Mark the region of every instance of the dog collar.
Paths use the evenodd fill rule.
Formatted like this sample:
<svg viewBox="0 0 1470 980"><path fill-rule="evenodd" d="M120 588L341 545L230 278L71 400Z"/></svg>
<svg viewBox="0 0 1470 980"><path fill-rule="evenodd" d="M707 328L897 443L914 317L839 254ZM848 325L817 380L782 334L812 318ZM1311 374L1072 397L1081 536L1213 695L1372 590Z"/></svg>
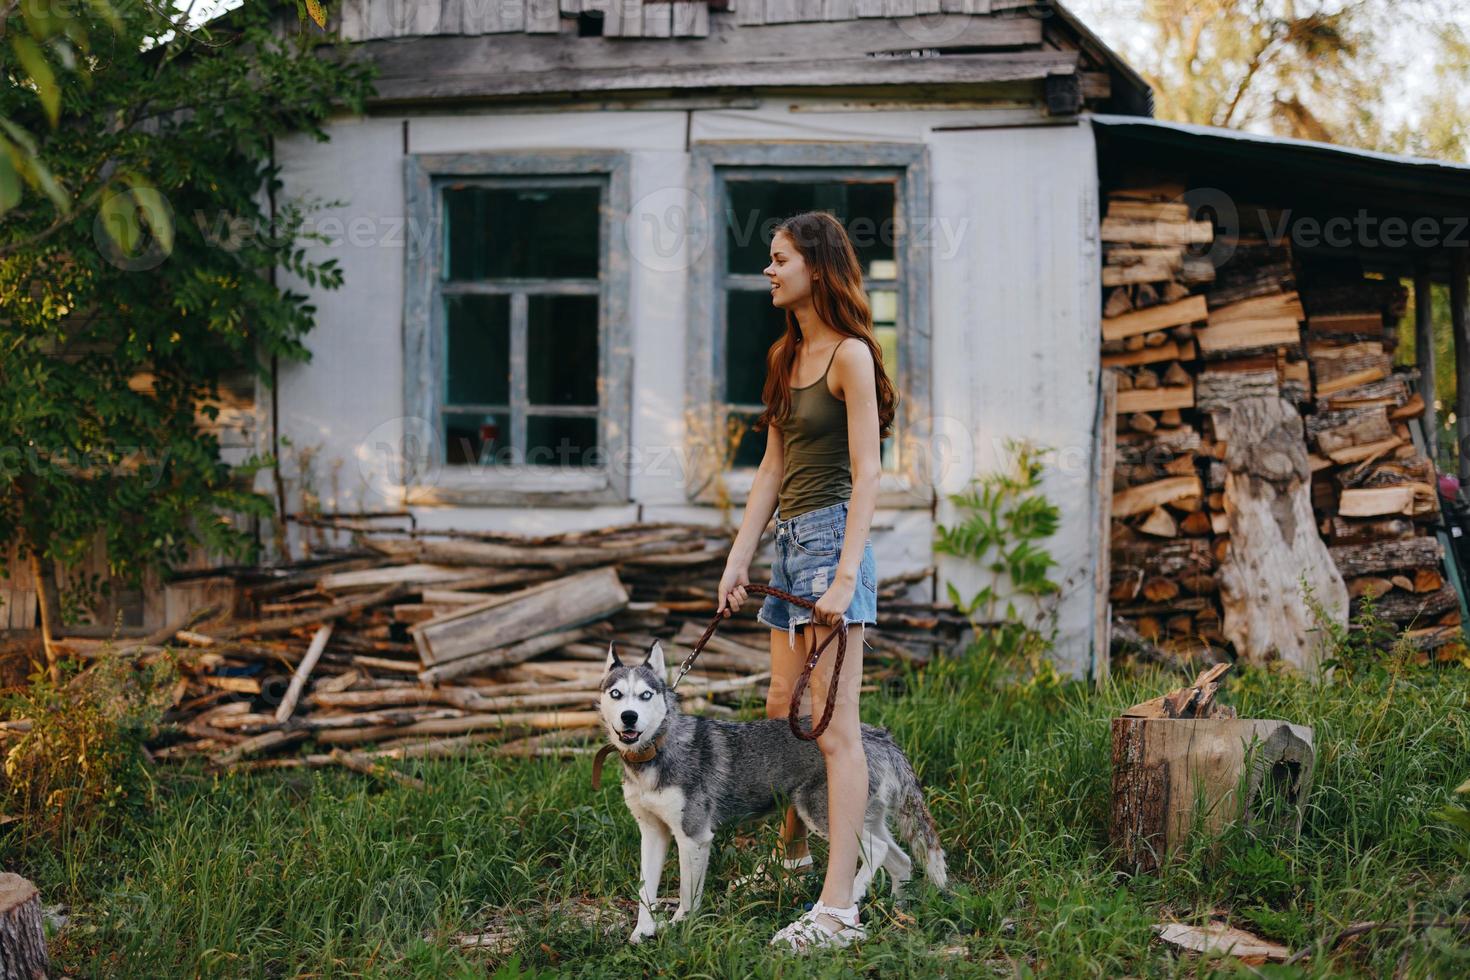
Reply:
<svg viewBox="0 0 1470 980"><path fill-rule="evenodd" d="M594 790L600 790L602 770L605 760L611 753L618 752L625 763L642 763L653 760L664 743L667 734L660 734L647 747L631 752L623 752L617 745L607 744L597 752L594 758L592 774L592 785Z"/></svg>

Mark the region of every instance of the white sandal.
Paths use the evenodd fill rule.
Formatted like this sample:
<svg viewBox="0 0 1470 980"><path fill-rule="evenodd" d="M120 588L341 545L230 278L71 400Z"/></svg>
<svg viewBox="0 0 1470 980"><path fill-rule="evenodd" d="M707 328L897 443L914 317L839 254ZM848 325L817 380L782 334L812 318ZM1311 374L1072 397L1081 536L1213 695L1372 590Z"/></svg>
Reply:
<svg viewBox="0 0 1470 980"><path fill-rule="evenodd" d="M858 908L856 904L845 909L832 907L817 901L810 910L775 934L769 943L774 946L785 946L794 951L803 953L814 948L842 948L867 937L867 931L858 923ZM816 920L823 912L842 924L842 928L834 932Z"/></svg>
<svg viewBox="0 0 1470 980"><path fill-rule="evenodd" d="M778 868L787 873L803 871L814 867L813 856L809 853L799 858L791 859L782 858L778 860L773 857L761 861L752 873L740 876L731 881L729 888L733 891L769 880L774 881L778 877L773 868Z"/></svg>

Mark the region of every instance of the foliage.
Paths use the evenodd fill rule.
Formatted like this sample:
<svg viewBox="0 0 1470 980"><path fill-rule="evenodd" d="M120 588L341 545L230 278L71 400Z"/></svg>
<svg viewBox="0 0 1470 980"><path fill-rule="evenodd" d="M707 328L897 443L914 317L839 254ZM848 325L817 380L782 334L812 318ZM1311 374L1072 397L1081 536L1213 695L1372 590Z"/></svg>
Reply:
<svg viewBox="0 0 1470 980"><path fill-rule="evenodd" d="M268 514L270 502L248 491L252 472L270 460L256 457L235 473L220 460L218 440L205 428L217 417L221 380L243 371L268 378L271 359L302 359L315 311L304 295L276 286L272 271L281 267L312 285L335 289L343 280L334 260L312 261L305 245L322 239L306 230L309 203L268 201L282 186L272 154L274 138L294 131L325 139L321 124L336 107L359 108L369 88L369 71L317 56L320 42L304 33L272 32L268 3L250 3L231 14L230 29L207 35L177 29L163 13L182 10L130 0L109 5L50 5L68 20L47 37L49 55L60 58L69 38L88 38L84 68L54 73L46 86L12 85L0 92L0 123L34 134L35 157L69 197L64 203L47 194L22 197L8 210L0 243L0 537L65 564L74 563L103 534L112 574L136 583L144 569L179 562L193 545L245 557L254 545L227 514ZM53 100L62 106L61 124L51 126Z"/></svg>
<svg viewBox="0 0 1470 980"><path fill-rule="evenodd" d="M1466 862L1470 862L1470 806L1465 805L1470 801L1470 780L1467 780L1456 788L1455 793L1467 802L1448 804L1434 814L1456 833L1453 845Z"/></svg>
<svg viewBox="0 0 1470 980"><path fill-rule="evenodd" d="M1132 976L1233 975L1230 960L1181 960L1154 940L1152 926L1163 919L1202 923L1216 916L1292 948L1318 947L1293 977L1463 975L1464 948L1447 932L1381 930L1334 949L1332 941L1347 922L1470 913L1446 888L1465 860L1435 813L1450 802L1470 754L1470 671L1451 665L1327 684L1249 666L1231 674L1230 699L1244 717L1284 718L1313 727L1318 760L1301 834L1284 841L1242 835L1189 850L1157 876L1120 876L1108 843L1111 720L1124 708L1178 685L1178 676L1157 668L1117 672L1104 688L1070 680L1049 691L1012 680L1012 664L977 647L964 658L940 658L909 675L905 691L863 701L864 720L890 728L917 768L948 855L954 891L942 895L920 885L903 905L894 905L881 873L862 911L873 938L840 957L795 961L772 957L766 940L817 894L821 878L731 893L724 886L771 850L779 820L758 821L716 836L701 915L639 947L626 946L638 880L638 830L614 784L591 790L587 757L505 758L480 750L455 759L396 762L428 784L420 791L335 770L292 770L238 776L160 769L153 806L131 811L123 825L54 847L37 843L5 849L7 867L35 880L48 901L68 905L69 922L51 943L58 973L80 976L482 976L515 966L601 978L668 974L708 976L910 975ZM455 937L504 931L504 946L464 949ZM671 849L660 894L671 895L678 862ZM1380 725L1363 722L1389 702ZM599 919L556 912L595 909Z"/></svg>
<svg viewBox="0 0 1470 980"><path fill-rule="evenodd" d="M1011 659L1030 663L1034 683L1051 688L1061 681L1045 654L1051 638L1046 626L1051 610L1045 601L1059 593L1060 586L1049 577L1057 562L1042 544L1056 532L1061 517L1058 508L1042 493L1042 450L1026 441L1011 440L1006 444L1007 468L978 477L967 490L949 497L962 515L961 523L951 526L937 524L934 551L972 561L986 572L990 580L966 600L952 581L945 584L949 599L974 624L977 642L985 649L1004 653Z"/></svg>
<svg viewBox="0 0 1470 980"><path fill-rule="evenodd" d="M62 683L55 683L44 673L34 675L29 686L5 700L0 715L29 724L29 730L1 744L4 768L0 768L0 808L18 820L21 834L60 844L70 835L99 833L117 825L145 798L152 783L143 744L172 700L179 673L173 659L164 656L142 667L106 646L93 666L83 668L75 659L64 664Z"/></svg>
<svg viewBox="0 0 1470 980"><path fill-rule="evenodd" d="M1153 88L1157 118L1254 130L1394 152L1463 160L1470 146L1464 78L1470 62L1464 31L1463 5L1454 0L1082 0L1069 6L1106 34Z"/></svg>
<svg viewBox="0 0 1470 980"><path fill-rule="evenodd" d="M34 96L51 130L61 124L63 99L68 81L90 87L90 73L98 67L93 40L101 38L103 47L128 31L118 9L107 0L20 0L0 5L0 32L9 33L9 56L16 60L4 67L17 88ZM20 203L25 187L45 195L60 213L76 215L95 199L87 195L78 197L55 176L32 130L7 110L0 113L0 215ZM153 37L170 33L196 35L188 23L195 4L168 3L147 5L156 22ZM319 0L295 0L301 20L309 18L320 28L326 27L326 12ZM203 28L196 33L207 42L209 31Z"/></svg>

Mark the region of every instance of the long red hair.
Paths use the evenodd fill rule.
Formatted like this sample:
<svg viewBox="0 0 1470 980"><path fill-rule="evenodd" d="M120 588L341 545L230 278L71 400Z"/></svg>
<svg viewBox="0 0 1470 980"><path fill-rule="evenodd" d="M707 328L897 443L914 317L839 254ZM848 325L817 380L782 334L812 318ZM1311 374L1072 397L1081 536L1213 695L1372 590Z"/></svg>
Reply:
<svg viewBox="0 0 1470 980"><path fill-rule="evenodd" d="M874 362L881 438L890 436L899 396L884 368L881 348L874 336L871 309L863 287L862 272L851 240L840 222L829 212L809 211L787 218L774 231L786 234L803 258L813 278L812 297L814 312L824 322L845 336L857 337L867 345ZM780 425L791 411L791 379L800 343L804 342L797 317L789 308L785 314L785 331L767 351L767 374L761 398L766 407L753 427L759 431L772 424Z"/></svg>

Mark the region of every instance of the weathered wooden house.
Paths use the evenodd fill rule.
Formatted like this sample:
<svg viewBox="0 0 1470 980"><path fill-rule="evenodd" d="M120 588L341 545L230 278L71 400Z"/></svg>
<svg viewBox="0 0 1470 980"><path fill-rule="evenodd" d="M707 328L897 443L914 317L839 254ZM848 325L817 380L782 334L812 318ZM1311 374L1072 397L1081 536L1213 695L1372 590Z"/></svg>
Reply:
<svg viewBox="0 0 1470 980"><path fill-rule="evenodd" d="M1206 504L1206 458L1189 455L1201 487L1147 508L1150 528L1109 528L1112 493L1148 476L1115 472L1113 384L1104 384L1104 352L1127 371L1200 358L1180 348L1205 312L1104 342L1103 315L1170 305L1211 278L1187 276L1181 255L1200 216L1173 214L1166 199L1185 190L1303 211L1451 215L1470 201L1470 170L1153 121L1149 86L1061 3L971 0L345 0L332 25L349 44L338 54L377 66L377 93L365 115L334 120L326 144L306 138L278 143L287 196L336 201L311 217L346 276L343 290L308 292L319 309L310 364L282 366L275 389L257 391L253 442L282 456L290 509L362 515L410 513L418 528L557 530L641 521L737 518L762 437L730 438L731 426L758 411L764 351L782 324L763 289L769 222L804 208L830 208L844 220L858 247L883 348L903 399L896 435L887 442L874 542L882 575L936 566L924 589L973 591L989 573L933 554L934 527L957 517L947 495L1006 464L1009 439L1049 448L1044 489L1064 514L1051 548L1063 589L1056 611L1058 661L1075 676L1106 673L1111 540L1186 533L1165 522L1204 509L1193 533L1222 530ZM1138 398L1148 379L1128 375L1123 429L1188 428L1196 381L1193 367L1159 400ZM1369 273L1450 278L1449 240L1423 248L1333 246ZM1109 191L1138 188L1142 235L1105 236ZM1257 356L1281 337L1239 348ZM1120 247L1156 247L1152 255L1122 255Z"/></svg>

